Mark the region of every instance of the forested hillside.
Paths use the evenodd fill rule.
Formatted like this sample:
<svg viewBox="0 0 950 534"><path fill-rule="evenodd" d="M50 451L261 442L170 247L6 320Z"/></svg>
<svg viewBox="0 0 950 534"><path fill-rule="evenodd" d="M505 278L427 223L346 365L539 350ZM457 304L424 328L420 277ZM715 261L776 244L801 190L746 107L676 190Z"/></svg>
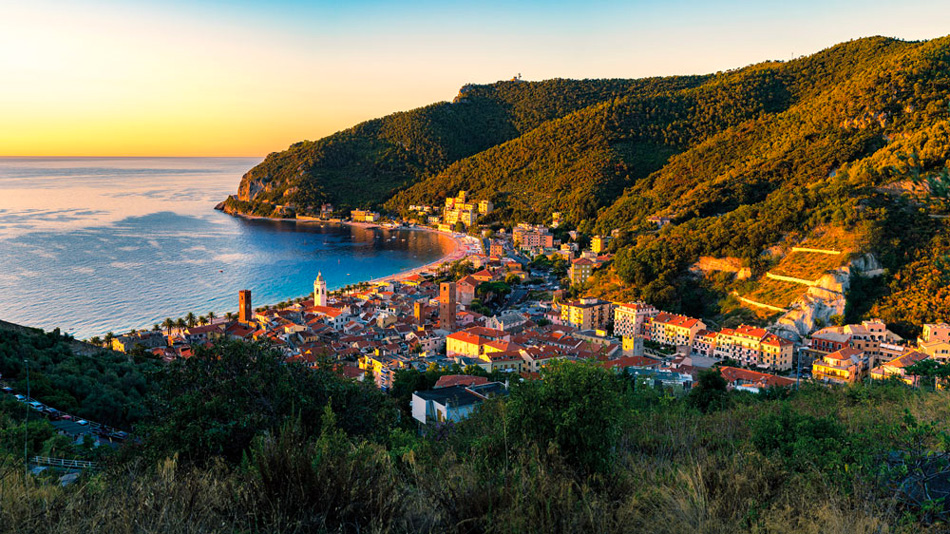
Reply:
<svg viewBox="0 0 950 534"><path fill-rule="evenodd" d="M503 82L486 86L465 86L454 104L439 104L369 122L317 142L302 143L269 157L245 177L235 209L262 214L303 212L326 199L344 206L373 206L404 213L410 204L435 204L463 189L494 202L497 211L481 222L498 225L548 221L552 211L561 211L569 225L589 234L620 232L611 249L618 254L609 272L626 298L643 298L665 308L699 314L711 313L709 302L736 288L725 283L707 284L705 299L696 299L697 284L685 272L701 256L738 258L758 276L776 261L762 252L802 240L818 228L834 228L860 236L861 252L872 252L884 265L886 290L868 293L859 307L908 325L950 312L950 305L916 303L934 275L924 274L946 253L944 219L950 182L945 171L950 144L950 37L919 43L876 37L841 44L810 56L786 62L767 62L707 76L633 80ZM671 217L673 224L659 231L646 220L651 214Z"/></svg>
<svg viewBox="0 0 950 534"><path fill-rule="evenodd" d="M542 124L593 104L631 93L675 90L700 84L706 77L685 77L630 80L551 80L535 83L511 81L484 86L471 85L463 87L453 103L444 102L366 122L318 141L306 141L294 144L286 151L271 154L242 178L237 201L230 205L237 210L262 215L274 215L312 211L324 202L332 202L342 208L371 206L382 202L400 188L442 171L450 164L514 138ZM283 211L275 206L291 206Z"/></svg>

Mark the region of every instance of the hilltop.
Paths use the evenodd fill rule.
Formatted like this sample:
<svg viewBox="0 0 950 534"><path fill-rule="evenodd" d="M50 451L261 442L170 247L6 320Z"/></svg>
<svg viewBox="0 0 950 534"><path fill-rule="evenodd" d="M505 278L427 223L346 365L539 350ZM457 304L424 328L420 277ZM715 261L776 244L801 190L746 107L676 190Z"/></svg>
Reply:
<svg viewBox="0 0 950 534"><path fill-rule="evenodd" d="M438 204L461 189L493 202L497 210L481 222L497 226L546 221L559 210L568 226L588 234L613 232L615 260L585 291L605 296L644 299L666 309L699 315L726 317L738 309L768 316L739 297L783 309L805 297L802 289L766 276L826 261L790 253L792 248L829 232L845 235L851 244L839 261L805 274L818 277L863 258L880 280L842 284L833 289L849 295L847 311L842 303L806 320L810 327L838 312L854 317L874 313L912 334L910 325L939 319L950 310L950 296L943 294L950 274L943 259L950 235L942 218L947 206L946 164L950 143L947 91L950 86L950 37L916 43L875 36L844 43L786 63L773 61L709 75L628 80L584 80L514 81L464 86L452 103L440 103L370 121L320 140L297 143L284 152L272 154L243 177L237 197L227 202L227 210L262 215L310 214L326 201L340 208L375 207L408 216L412 204ZM709 272L698 278L690 269L702 257L733 259L753 273L749 281ZM647 220L656 214L673 222L661 230Z"/></svg>

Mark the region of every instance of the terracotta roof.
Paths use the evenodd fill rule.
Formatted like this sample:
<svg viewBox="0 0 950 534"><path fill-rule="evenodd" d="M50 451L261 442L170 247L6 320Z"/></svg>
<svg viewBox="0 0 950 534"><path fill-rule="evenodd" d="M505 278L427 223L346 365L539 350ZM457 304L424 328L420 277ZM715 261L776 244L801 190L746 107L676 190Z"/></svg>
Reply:
<svg viewBox="0 0 950 534"><path fill-rule="evenodd" d="M788 387L794 385L795 380L789 378L743 369L732 367L724 366L719 368L722 375L730 384L737 382L747 383L764 387Z"/></svg>
<svg viewBox="0 0 950 534"><path fill-rule="evenodd" d="M485 377L470 375L445 375L440 377L434 386L434 389L457 386L461 385L468 386L483 384L488 383L488 379Z"/></svg>
<svg viewBox="0 0 950 534"><path fill-rule="evenodd" d="M929 355L916 351L912 351L901 355L883 364L883 366L902 368L910 366L920 361L927 359Z"/></svg>
<svg viewBox="0 0 950 534"><path fill-rule="evenodd" d="M743 335L753 337L757 339L761 339L769 333L765 329L742 324L736 330L736 335Z"/></svg>
<svg viewBox="0 0 950 534"><path fill-rule="evenodd" d="M858 358L863 354L863 351L853 348L847 347L828 355L824 357L830 359L843 360L850 360Z"/></svg>
<svg viewBox="0 0 950 534"><path fill-rule="evenodd" d="M679 327L691 328L697 325L700 321L696 319L680 315L676 315L665 312L661 312L653 319L653 323L668 324Z"/></svg>

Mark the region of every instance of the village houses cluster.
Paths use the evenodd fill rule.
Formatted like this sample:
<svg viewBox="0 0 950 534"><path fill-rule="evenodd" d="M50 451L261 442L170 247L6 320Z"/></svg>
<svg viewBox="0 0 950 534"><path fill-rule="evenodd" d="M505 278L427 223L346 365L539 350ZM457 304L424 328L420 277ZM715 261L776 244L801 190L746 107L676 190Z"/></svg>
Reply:
<svg viewBox="0 0 950 534"><path fill-rule="evenodd" d="M798 344L758 326L710 329L702 320L666 312L643 302L618 303L592 298L565 299L563 290L539 291L530 299L527 291L485 315L472 309L481 284L512 280L542 280L546 273L532 272L523 254L559 256L571 261L568 275L572 284L583 285L595 269L610 258L606 250L611 237L594 236L589 249L580 251L574 242L559 244L547 227L520 223L512 232L485 239L466 237L461 257L477 270L454 281L437 268L329 293L323 275L317 274L311 296L285 307L251 308L251 291L240 291L237 318L163 332L143 332L114 338L113 349L127 351L136 345L167 360L191 356L192 347L226 337L247 340L266 340L281 350L288 360L314 366L327 361L347 377L374 382L381 389L391 389L396 373L403 370L423 371L434 368L475 368L509 377L504 383L489 382L483 377L463 375L448 377L433 390L413 394L413 414L420 422L461 419L487 397L505 393L510 380L537 379L543 367L557 360L591 361L619 372L626 372L653 385L688 391L701 371L718 365L731 387L755 391L768 387L793 385L796 381L786 376L798 368L813 380L829 383L850 383L868 378L883 379L894 377L916 385L917 378L906 374L905 368L927 357L945 361L950 357L950 326L943 324L924 325L921 337L913 344L905 342L878 320L821 329ZM440 225L460 223L470 225L493 209L489 201L470 201L464 191L447 200ZM375 214L354 211L364 222Z"/></svg>

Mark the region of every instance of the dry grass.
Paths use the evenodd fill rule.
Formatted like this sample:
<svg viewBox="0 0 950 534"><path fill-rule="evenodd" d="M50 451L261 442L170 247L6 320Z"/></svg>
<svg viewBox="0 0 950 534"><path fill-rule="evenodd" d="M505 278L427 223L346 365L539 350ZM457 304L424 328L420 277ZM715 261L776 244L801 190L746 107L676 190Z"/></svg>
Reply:
<svg viewBox="0 0 950 534"><path fill-rule="evenodd" d="M777 275L793 277L811 281L815 281L829 271L839 268L849 261L848 254L833 255L817 253L799 252L791 252L778 264L770 272Z"/></svg>
<svg viewBox="0 0 950 534"><path fill-rule="evenodd" d="M70 487L34 482L25 487L20 470L6 469L0 485L0 531L35 533L107 532L112 533L404 532L513 533L535 532L672 533L925 533L946 531L943 524L924 524L907 515L894 497L875 485L873 478L854 475L845 482L818 469L793 473L779 456L764 456L751 445L752 421L781 409L780 402L749 401L705 416L687 410L680 404L637 412L617 448L618 456L613 472L581 478L566 464L555 447L508 450L508 459L467 457L466 452L431 444L396 459L380 444L355 443L332 431L311 442L290 428L261 442L242 467L229 467L219 463L199 469L183 468L171 459L152 469L133 463L86 478ZM874 441L892 440L907 411L921 421L950 420L950 392L928 394L878 386L834 393L807 388L787 403L799 413L833 417L850 431Z"/></svg>
<svg viewBox="0 0 950 534"><path fill-rule="evenodd" d="M804 285L765 278L764 277L757 281L755 288L752 292L741 296L757 302L783 308L788 308L795 301L803 296L807 293L808 287Z"/></svg>

